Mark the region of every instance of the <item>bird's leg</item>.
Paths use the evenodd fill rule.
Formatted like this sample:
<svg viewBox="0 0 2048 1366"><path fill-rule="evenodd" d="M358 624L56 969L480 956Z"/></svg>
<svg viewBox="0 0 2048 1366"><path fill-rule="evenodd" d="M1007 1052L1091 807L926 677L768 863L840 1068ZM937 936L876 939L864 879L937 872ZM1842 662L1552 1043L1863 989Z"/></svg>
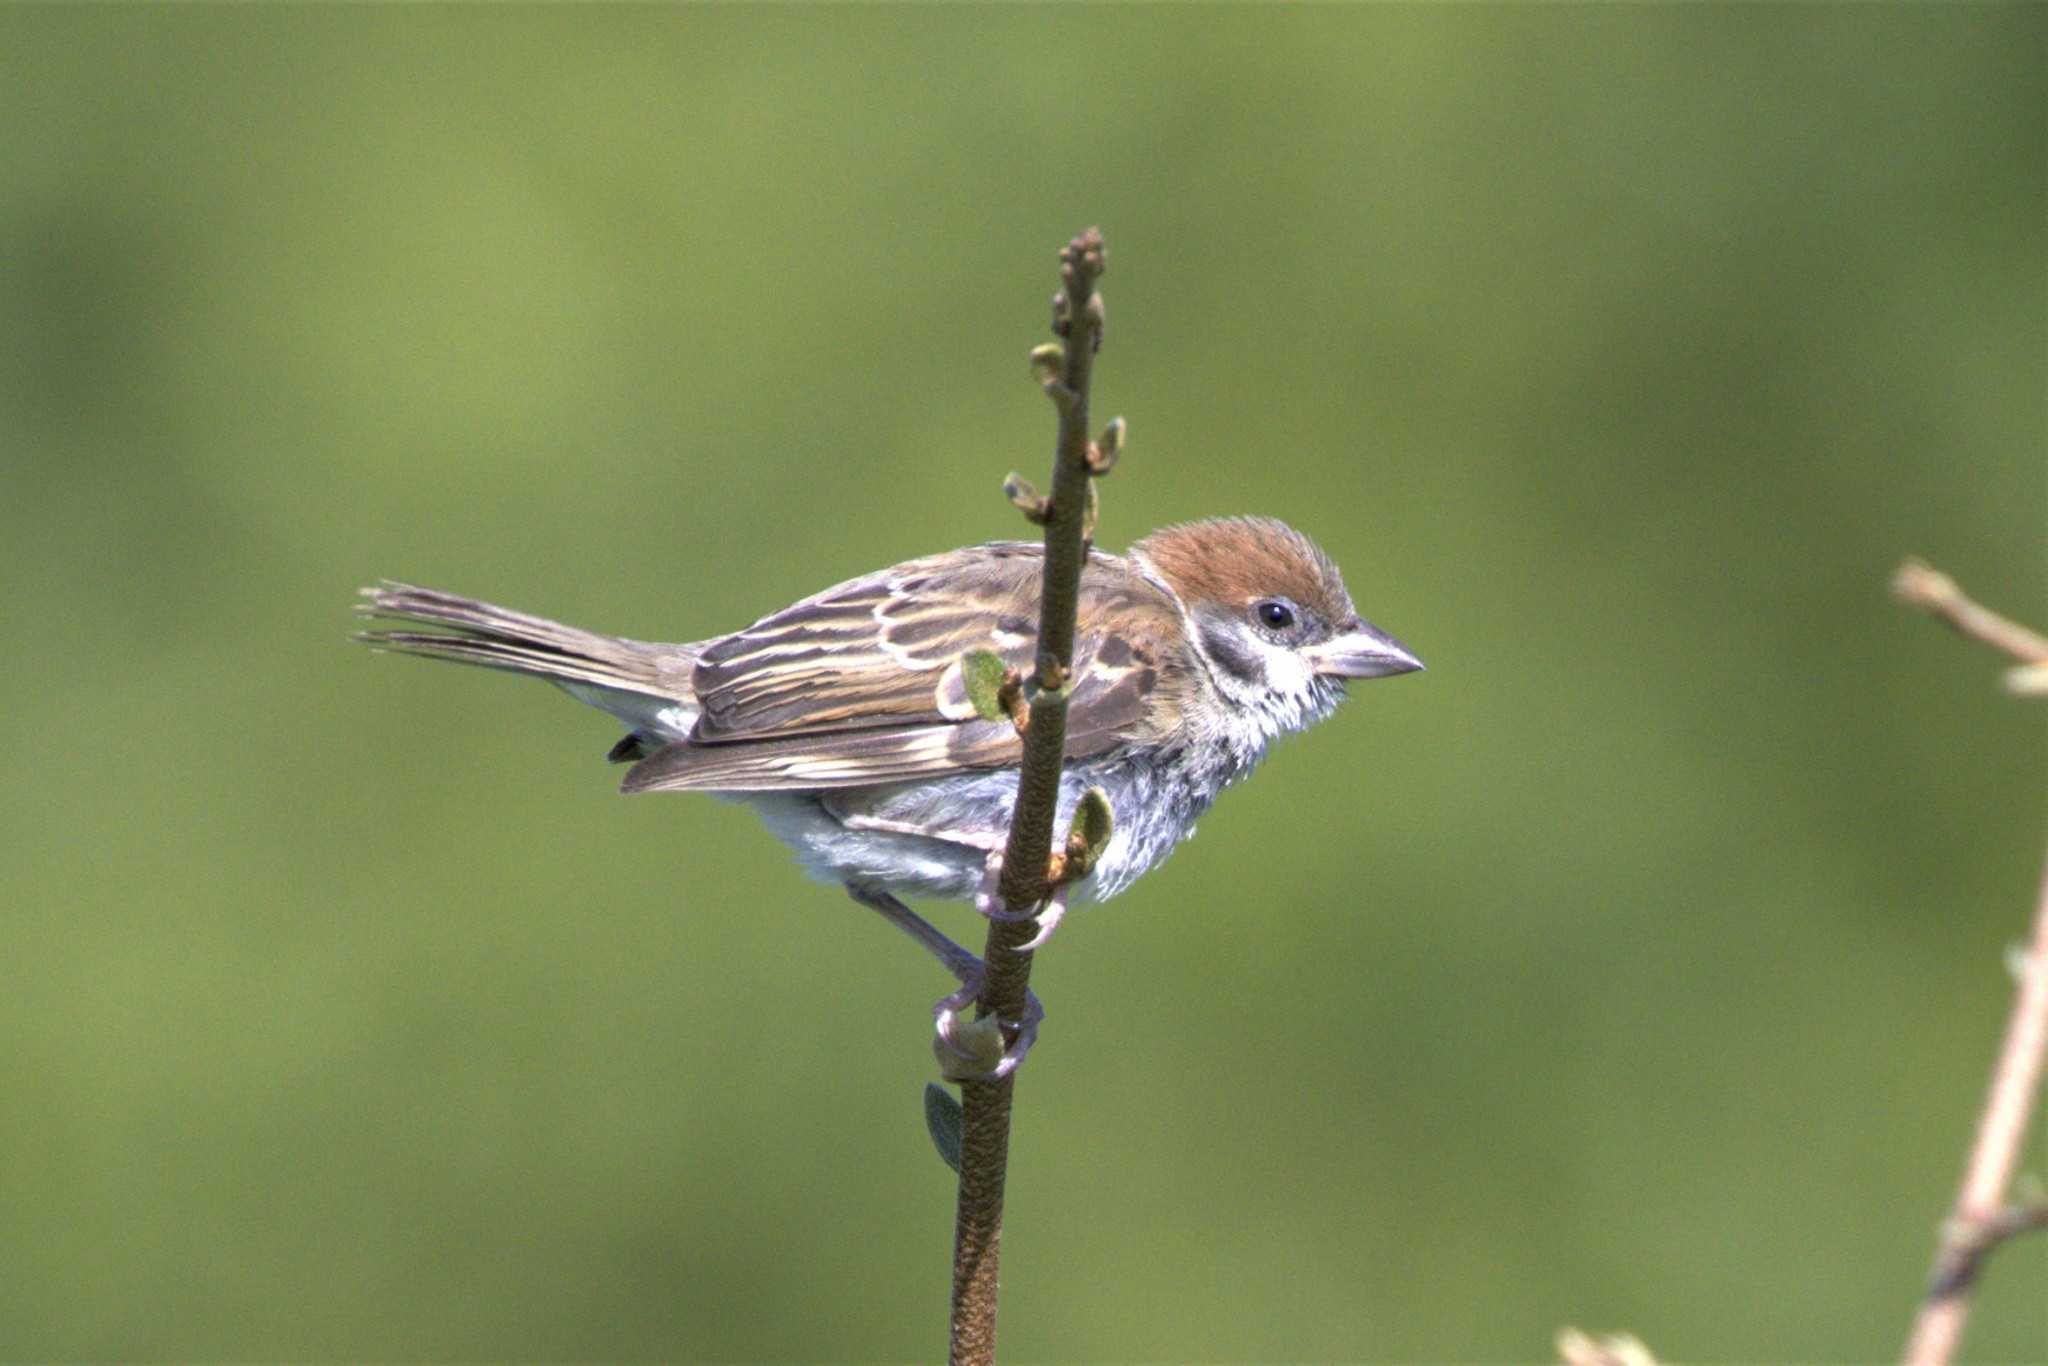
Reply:
<svg viewBox="0 0 2048 1366"><path fill-rule="evenodd" d="M951 939L892 895L877 888L862 884L846 883L846 890L854 900L878 912L921 945L962 985L980 982L983 971L981 960Z"/></svg>
<svg viewBox="0 0 2048 1366"><path fill-rule="evenodd" d="M963 1013L978 999L986 974L981 960L944 934L894 896L876 887L850 883L845 886L852 899L874 910L925 948L959 983L959 988L934 1004L935 1031L946 1052L963 1063L974 1065L979 1055L962 1041ZM993 1069L972 1079L996 1080L1017 1069L1032 1046L1045 1013L1035 993L1028 993L1024 1017L1017 1022L997 1021L1007 1030L1014 1027L1014 1035Z"/></svg>

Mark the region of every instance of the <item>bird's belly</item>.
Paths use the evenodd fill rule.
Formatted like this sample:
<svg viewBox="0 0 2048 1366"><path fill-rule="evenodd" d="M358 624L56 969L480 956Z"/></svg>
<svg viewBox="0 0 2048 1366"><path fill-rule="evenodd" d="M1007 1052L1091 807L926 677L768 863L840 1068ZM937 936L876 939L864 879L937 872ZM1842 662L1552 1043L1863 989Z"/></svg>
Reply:
<svg viewBox="0 0 2048 1366"><path fill-rule="evenodd" d="M904 898L972 899L983 874L985 851L967 844L919 835L851 826L817 794L801 792L740 794L739 798L759 814L770 831L790 847L807 872L822 881L876 885ZM854 789L830 793L832 798L859 797L880 789Z"/></svg>
<svg viewBox="0 0 2048 1366"><path fill-rule="evenodd" d="M972 900L983 879L987 852L1004 844L1017 784L1015 771L989 771L880 787L837 790L822 794L791 792L744 794L739 798L757 811L772 833L789 845L807 871L821 880L875 884L904 897ZM1080 796L1089 786L1103 785L1110 799L1115 829L1093 875L1074 889L1075 900L1106 899L1158 864L1193 828L1193 820L1208 803L1184 792L1163 792L1151 774L1122 765L1089 765L1085 761L1064 772L1054 830L1057 848Z"/></svg>

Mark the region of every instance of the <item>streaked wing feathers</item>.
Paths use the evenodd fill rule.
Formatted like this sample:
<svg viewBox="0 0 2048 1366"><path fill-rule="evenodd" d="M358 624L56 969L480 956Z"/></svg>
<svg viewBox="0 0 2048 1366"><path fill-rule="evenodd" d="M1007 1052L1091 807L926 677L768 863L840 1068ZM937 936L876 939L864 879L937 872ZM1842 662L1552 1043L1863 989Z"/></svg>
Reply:
<svg viewBox="0 0 2048 1366"><path fill-rule="evenodd" d="M1017 763L1022 749L1010 723L979 720L965 694L958 661L971 649L991 648L1021 672L1033 667L1040 553L1036 545L1006 543L912 562L829 589L707 648L693 678L702 711L691 739L662 747L628 772L625 791L682 790L751 791L856 787ZM1168 601L1118 562L1098 556L1083 584L1083 619L1099 626L1076 642L1077 682L1070 708L1066 754L1072 759L1106 750L1142 725L1161 670L1147 642L1175 612Z"/></svg>
<svg viewBox="0 0 2048 1366"><path fill-rule="evenodd" d="M943 706L939 688L947 669L972 648L1029 649L1035 626L1038 547L1006 542L970 555L960 552L910 562L839 585L765 618L707 649L692 680L702 711L692 739L705 744L872 727L946 723L973 716L962 694L952 707Z"/></svg>
<svg viewBox="0 0 2048 1366"><path fill-rule="evenodd" d="M991 766L1015 762L1021 749L1013 729L1006 723L976 723L840 732L818 737L797 736L742 743L702 744L685 741L668 744L629 769L621 789L629 793L653 791L770 791L857 787L907 780L970 766Z"/></svg>

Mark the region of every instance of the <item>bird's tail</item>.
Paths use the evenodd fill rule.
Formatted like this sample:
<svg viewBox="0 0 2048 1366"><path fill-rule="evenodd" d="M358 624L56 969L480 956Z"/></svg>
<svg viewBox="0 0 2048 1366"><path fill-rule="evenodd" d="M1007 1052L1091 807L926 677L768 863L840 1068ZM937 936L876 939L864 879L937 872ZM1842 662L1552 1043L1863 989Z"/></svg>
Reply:
<svg viewBox="0 0 2048 1366"><path fill-rule="evenodd" d="M480 666L549 679L578 699L621 718L638 732L673 737L687 733L698 709L690 681L698 652L694 646L654 644L590 632L462 596L386 580L382 585L363 589L357 611L364 617L446 629L432 631L377 629L362 631L355 638L375 649Z"/></svg>

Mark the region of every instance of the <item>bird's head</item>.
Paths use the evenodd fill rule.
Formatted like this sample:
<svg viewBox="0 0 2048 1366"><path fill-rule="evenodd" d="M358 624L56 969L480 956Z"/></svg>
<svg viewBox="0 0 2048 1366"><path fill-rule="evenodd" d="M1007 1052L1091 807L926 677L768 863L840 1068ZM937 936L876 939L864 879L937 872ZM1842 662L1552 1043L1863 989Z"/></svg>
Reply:
<svg viewBox="0 0 2048 1366"><path fill-rule="evenodd" d="M1179 597L1191 648L1206 667L1222 700L1253 721L1265 740L1325 717L1342 697L1346 681L1389 677L1425 667L1399 640L1358 616L1334 562L1306 537L1274 518L1242 517L1195 522L1166 528L1135 544L1132 553Z"/></svg>

